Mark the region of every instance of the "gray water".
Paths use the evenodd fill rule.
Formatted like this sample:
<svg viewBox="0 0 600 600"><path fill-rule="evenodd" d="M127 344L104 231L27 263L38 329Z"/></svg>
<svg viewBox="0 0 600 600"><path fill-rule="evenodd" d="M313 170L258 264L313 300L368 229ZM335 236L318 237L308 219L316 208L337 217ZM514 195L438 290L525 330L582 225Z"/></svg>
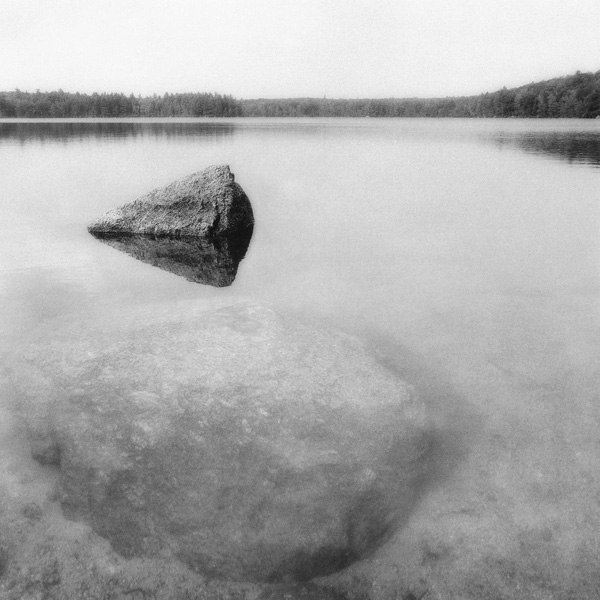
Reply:
<svg viewBox="0 0 600 600"><path fill-rule="evenodd" d="M385 347L396 370L415 385L465 451L441 484L424 496L403 529L369 567L368 577L385 585L395 573L424 577L430 590L452 585L463 590L495 589L500 597L518 597L516 589L535 597L590 597L600 580L597 570L600 547L600 436L599 382L600 214L600 126L597 121L507 120L243 120L171 120L166 121L0 122L0 342L6 351L45 322L119 312L148 304L174 304L184 298L206 304L246 298L372 338ZM252 202L256 221L253 238L232 286L219 288L191 282L134 259L92 238L85 225L105 211L208 165L228 163ZM3 451L8 454L10 432L5 424Z"/></svg>

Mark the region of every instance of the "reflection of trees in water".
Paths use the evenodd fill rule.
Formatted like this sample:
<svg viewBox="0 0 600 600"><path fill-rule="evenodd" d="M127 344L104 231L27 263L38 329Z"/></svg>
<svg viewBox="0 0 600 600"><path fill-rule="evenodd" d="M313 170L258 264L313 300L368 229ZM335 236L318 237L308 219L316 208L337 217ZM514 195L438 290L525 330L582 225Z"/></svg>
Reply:
<svg viewBox="0 0 600 600"><path fill-rule="evenodd" d="M590 164L596 166L600 165L600 130L589 132L529 132L518 134L503 134L496 137L496 142L500 145L506 144L515 146L526 152L554 157L573 163Z"/></svg>
<svg viewBox="0 0 600 600"><path fill-rule="evenodd" d="M239 264L246 254L252 234L252 226L231 235L208 240L202 238L137 235L92 234L99 240L143 262L184 277L190 281L217 287L225 287L231 285L235 279Z"/></svg>
<svg viewBox="0 0 600 600"><path fill-rule="evenodd" d="M76 122L49 122L32 121L28 122L0 122L0 145L5 139L10 142L51 141L60 142L108 139L161 139L171 140L196 137L217 141L232 137L236 129L247 128L248 124L238 124L231 122L197 122L192 121L156 122L139 121L117 122L82 121ZM592 131L501 131L491 135L493 142L500 146L505 145L513 146L530 153L552 156L573 163L600 165L600 129ZM389 128L390 132L400 132L402 136L413 136L437 139L450 135L455 136L458 130L454 128L423 127L421 122L419 127ZM309 137L324 133L328 126L327 121L317 121L311 122L285 123L285 132L293 131L295 136ZM372 130L361 121L359 127L337 123L333 130L336 137L346 136L350 139L372 135ZM280 128L259 122L251 124L254 130L260 130L261 135L278 135ZM464 131L465 136L470 137L469 131ZM479 136L488 140L488 135Z"/></svg>
<svg viewBox="0 0 600 600"><path fill-rule="evenodd" d="M86 139L126 138L167 138L196 137L211 138L217 140L232 136L236 125L229 123L182 122L43 122L8 122L0 123L0 144L4 140L17 140L22 143L33 141L82 141Z"/></svg>

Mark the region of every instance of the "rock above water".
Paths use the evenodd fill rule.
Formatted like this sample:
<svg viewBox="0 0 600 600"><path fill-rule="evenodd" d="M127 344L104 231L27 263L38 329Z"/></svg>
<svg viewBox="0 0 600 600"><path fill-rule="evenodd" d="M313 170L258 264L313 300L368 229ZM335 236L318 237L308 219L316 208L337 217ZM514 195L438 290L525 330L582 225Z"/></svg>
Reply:
<svg viewBox="0 0 600 600"><path fill-rule="evenodd" d="M66 516L87 522L123 556L174 557L207 576L256 581L302 580L333 572L372 552L413 507L428 449L424 408L406 384L386 369L360 339L280 316L265 307L243 304L207 311L186 303L179 311L156 308L52 332L20 354L11 365L23 415L40 456L56 456L60 470L59 496Z"/></svg>
<svg viewBox="0 0 600 600"><path fill-rule="evenodd" d="M234 176L227 165L210 167L176 181L163 188L156 189L123 206L113 209L88 226L90 233L116 234L134 234L213 237L224 235L253 226L253 214L249 200L242 188L234 180Z"/></svg>

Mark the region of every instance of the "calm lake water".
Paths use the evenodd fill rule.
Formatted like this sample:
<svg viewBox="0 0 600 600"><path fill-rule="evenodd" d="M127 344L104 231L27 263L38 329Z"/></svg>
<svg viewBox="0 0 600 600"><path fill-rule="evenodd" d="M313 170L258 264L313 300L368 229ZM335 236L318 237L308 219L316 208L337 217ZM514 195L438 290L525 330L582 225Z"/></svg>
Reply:
<svg viewBox="0 0 600 600"><path fill-rule="evenodd" d="M600 554L600 367L600 125L599 121L507 120L243 120L172 120L164 121L0 122L0 342L7 351L30 330L54 318L120 311L151 303L174 303L184 298L207 304L247 298L378 340L456 436L468 441L468 452L444 483L423 500L407 526L372 567L385 583L391 565L427 577L429 590L453 577L457 586L487 585L515 598L517 589L531 592L540 581L556 595L530 597L566 597L574 589L582 599L600 583L597 567ZM256 221L253 239L232 286L219 288L198 284L142 263L92 238L85 226L106 210L211 164L228 164L252 202ZM429 561L416 557L415 548L429 547ZM485 581L481 561L492 555Z"/></svg>

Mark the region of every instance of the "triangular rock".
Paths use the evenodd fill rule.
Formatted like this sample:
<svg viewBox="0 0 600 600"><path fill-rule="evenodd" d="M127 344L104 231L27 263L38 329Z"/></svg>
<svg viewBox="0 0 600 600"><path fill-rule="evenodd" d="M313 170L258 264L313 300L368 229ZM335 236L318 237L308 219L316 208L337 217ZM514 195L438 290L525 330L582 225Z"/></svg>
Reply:
<svg viewBox="0 0 600 600"><path fill-rule="evenodd" d="M214 237L225 235L253 226L253 215L250 202L244 191L234 180L234 176L227 165L211 166L176 181L163 188L156 189L131 202L110 211L88 226L90 233L113 234L144 234L183 237L187 236Z"/></svg>

